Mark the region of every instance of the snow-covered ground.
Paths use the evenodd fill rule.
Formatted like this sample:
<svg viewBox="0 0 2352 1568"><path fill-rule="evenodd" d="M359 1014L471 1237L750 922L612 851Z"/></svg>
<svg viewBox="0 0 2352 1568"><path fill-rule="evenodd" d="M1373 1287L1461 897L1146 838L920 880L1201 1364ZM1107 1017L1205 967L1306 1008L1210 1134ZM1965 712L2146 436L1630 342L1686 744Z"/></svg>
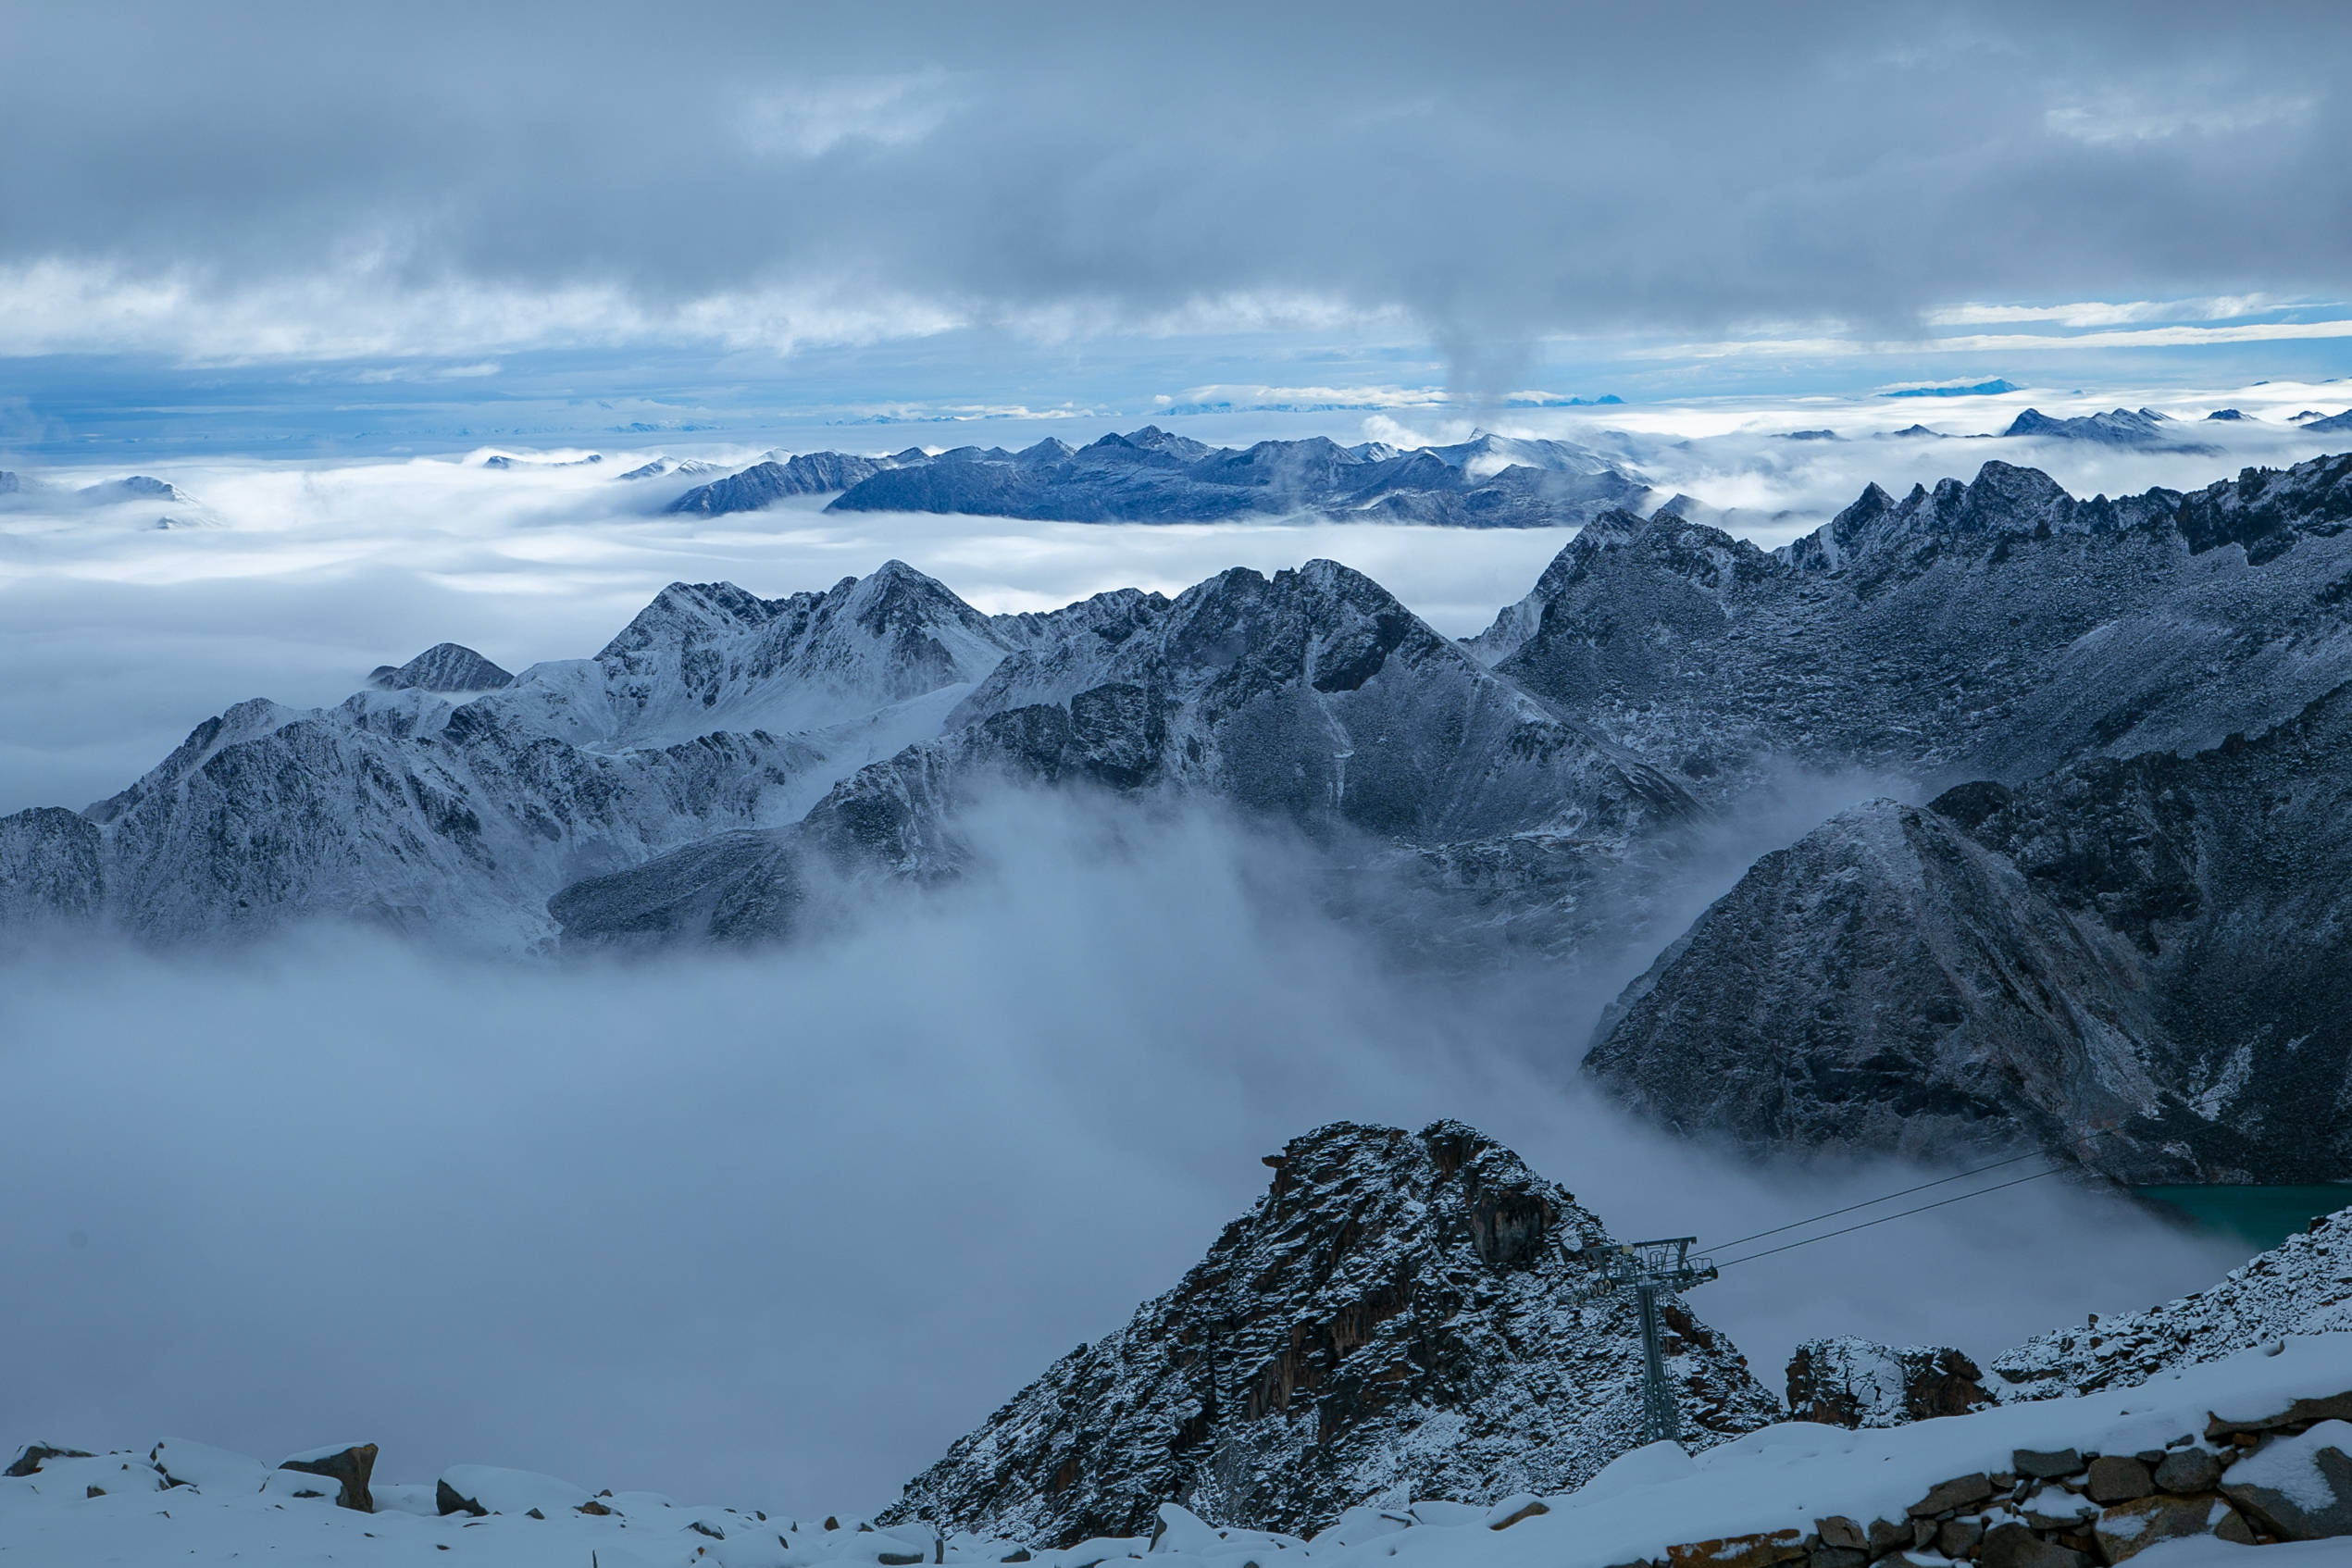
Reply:
<svg viewBox="0 0 2352 1568"><path fill-rule="evenodd" d="M2293 1338L2125 1389L1863 1432L1798 1423L1772 1426L1691 1458L1661 1444L1628 1453L1584 1487L1529 1512L1527 1497L1480 1509L1437 1501L1398 1512L1359 1508L1311 1540L1213 1527L1170 1505L1156 1538L1097 1540L1033 1556L1038 1568L1077 1568L1132 1557L1160 1568L1266 1568L1269 1556L1347 1568L1592 1568L1663 1556L1669 1545L1784 1529L1810 1531L1823 1516L1899 1519L1938 1484L1957 1475L2009 1470L2017 1449L2128 1454L2202 1437L2210 1417L2249 1422L2282 1412L2296 1401L2352 1391L2352 1334ZM471 1465L446 1472L439 1481L492 1510L483 1517L435 1512L436 1486L378 1482L374 1514L337 1507L334 1484L172 1438L147 1452L48 1461L32 1475L0 1481L0 1561L44 1565L271 1563L526 1568L806 1568L824 1562L890 1568L1004 1561L1014 1547L964 1535L941 1540L927 1527L865 1528L862 1524L679 1502L646 1492L599 1493L551 1477ZM2147 1568L2301 1568L2352 1560L2352 1539L2249 1547L2201 1537L2154 1546L2134 1559ZM2304 1438L2276 1439L2223 1479L2256 1479L2286 1490L2328 1484L2306 1454L2342 1424L2331 1422ZM165 1470L193 1481L168 1487Z"/></svg>

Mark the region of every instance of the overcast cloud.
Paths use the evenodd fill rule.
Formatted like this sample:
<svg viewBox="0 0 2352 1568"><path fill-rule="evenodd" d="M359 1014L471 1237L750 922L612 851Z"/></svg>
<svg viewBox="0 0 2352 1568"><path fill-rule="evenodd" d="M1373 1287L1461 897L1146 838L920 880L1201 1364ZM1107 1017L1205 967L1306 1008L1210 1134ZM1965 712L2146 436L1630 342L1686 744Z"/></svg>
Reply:
<svg viewBox="0 0 2352 1568"><path fill-rule="evenodd" d="M2344 62L2352 17L2341 5L1609 6L1201 6L1176 11L1076 6L320 6L258 4L195 8L112 5L15 8L9 92L0 98L0 295L11 300L10 352L132 348L213 355L454 352L492 343L681 340L740 346L865 340L972 323L1037 336L1301 328L1338 334L1410 325L1449 351L1458 382L1508 387L1534 336L1557 331L1715 333L1802 321L1879 337L1917 332L1927 312L1964 305L2246 294L2333 300L2352 285Z"/></svg>

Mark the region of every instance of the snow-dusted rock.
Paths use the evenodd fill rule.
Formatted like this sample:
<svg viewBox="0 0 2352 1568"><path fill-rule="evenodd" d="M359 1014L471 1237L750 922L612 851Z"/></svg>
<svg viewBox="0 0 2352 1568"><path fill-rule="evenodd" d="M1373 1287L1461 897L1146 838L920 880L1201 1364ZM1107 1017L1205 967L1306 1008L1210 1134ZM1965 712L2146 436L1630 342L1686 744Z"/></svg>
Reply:
<svg viewBox="0 0 2352 1568"><path fill-rule="evenodd" d="M1854 1428L1892 1426L1916 1420L1962 1414L1995 1402L1980 1385L1981 1370L1960 1351L1940 1347L1888 1347L1849 1335L1802 1341L1793 1353L1787 1371L1787 1402L1793 1418Z"/></svg>
<svg viewBox="0 0 2352 1568"><path fill-rule="evenodd" d="M11 927L78 926L98 919L105 904L104 839L97 827L80 815L58 807L36 807L0 818L0 930Z"/></svg>
<svg viewBox="0 0 2352 1568"><path fill-rule="evenodd" d="M911 449L905 453L884 458L870 458L834 452L803 454L781 460L773 458L688 491L666 508L672 513L713 516L759 510L788 497L827 493L846 490L880 472L903 463L927 461L920 450Z"/></svg>
<svg viewBox="0 0 2352 1568"><path fill-rule="evenodd" d="M2150 407L2134 410L2119 409L2080 417L2054 417L2029 407L2018 414L2001 434L2013 437L2054 438L2122 446L2171 446L2188 451L2213 450L2194 445L2192 438L2177 433L2176 421Z"/></svg>
<svg viewBox="0 0 2352 1568"><path fill-rule="evenodd" d="M1664 510L1645 522L1627 514L1598 517L1475 645L1504 674L1711 798L1729 799L1771 766L1862 767L1910 778L1929 790L1979 777L2016 782L2084 756L2207 747L2284 721L2352 674L2352 455L2244 474L2196 492L2076 500L2038 471L1989 462L1971 484L1948 479L1898 499L1874 486L1823 528L1773 554Z"/></svg>
<svg viewBox="0 0 2352 1568"><path fill-rule="evenodd" d="M1521 1491L1554 1492L1585 1481L1641 1440L1639 1328L1630 1300L1595 1288L1607 1233L1570 1195L1469 1127L1441 1121L1418 1133L1338 1123L1293 1140L1276 1157L1271 1189L1170 1292L1144 1304L1126 1326L1064 1358L918 1478L890 1515L1050 1545L1150 1529L1171 1498L1217 1525L1296 1532L1318 1529L1367 1504L1399 1516L1416 1497L1492 1504ZM1754 1381L1731 1346L1670 1300L1668 1362L1695 1447L1774 1420L1778 1402Z"/></svg>
<svg viewBox="0 0 2352 1568"><path fill-rule="evenodd" d="M2139 1313L2112 1316L2035 1337L1993 1360L1987 1383L2001 1400L2011 1402L2070 1397L2104 1388L2134 1387L2159 1374L2221 1360L2280 1343L2293 1335L2352 1333L2352 1210L2346 1210L2248 1262L2210 1288Z"/></svg>
<svg viewBox="0 0 2352 1568"><path fill-rule="evenodd" d="M2272 1441L2230 1467L2221 1480L2221 1492L2270 1533L2287 1540L2308 1540L2352 1535L2352 1423L2333 1419L2318 1424L2300 1434Z"/></svg>

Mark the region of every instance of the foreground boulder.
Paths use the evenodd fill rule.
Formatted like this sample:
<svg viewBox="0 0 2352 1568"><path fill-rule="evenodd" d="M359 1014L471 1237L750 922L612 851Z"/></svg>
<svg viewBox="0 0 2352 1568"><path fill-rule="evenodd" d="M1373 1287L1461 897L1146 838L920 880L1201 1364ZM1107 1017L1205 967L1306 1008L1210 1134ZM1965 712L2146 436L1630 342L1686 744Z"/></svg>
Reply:
<svg viewBox="0 0 2352 1568"><path fill-rule="evenodd" d="M1576 1487L1642 1441L1639 1326L1630 1300L1599 1289L1608 1233L1566 1190L1534 1175L1514 1154L1461 1123L1437 1122L1419 1133L1339 1122L1294 1140L1274 1157L1271 1189L1170 1292L1142 1305L1126 1326L1064 1357L906 1488L904 1500L885 1515L1046 1546L1152 1530L1161 1502L1176 1501L1217 1524L1301 1533L1325 1525L1353 1505L1438 1498L1476 1504ZM1778 1419L1778 1406L1731 1345L1668 1299L1666 1360L1690 1446L1700 1449Z"/></svg>
<svg viewBox="0 0 2352 1568"><path fill-rule="evenodd" d="M1896 1349L1848 1335L1805 1341L1797 1348L1787 1368L1787 1400L1793 1419L1855 1428L1893 1426L1922 1419L1967 1413L1995 1402L1979 1383L1983 1374L1972 1360L1954 1349L1914 1346Z"/></svg>
<svg viewBox="0 0 2352 1568"><path fill-rule="evenodd" d="M333 1480L338 1486L337 1505L363 1512L373 1512L376 1505L368 1488L379 1447L371 1443L327 1447L299 1453L280 1462L280 1470L307 1474Z"/></svg>

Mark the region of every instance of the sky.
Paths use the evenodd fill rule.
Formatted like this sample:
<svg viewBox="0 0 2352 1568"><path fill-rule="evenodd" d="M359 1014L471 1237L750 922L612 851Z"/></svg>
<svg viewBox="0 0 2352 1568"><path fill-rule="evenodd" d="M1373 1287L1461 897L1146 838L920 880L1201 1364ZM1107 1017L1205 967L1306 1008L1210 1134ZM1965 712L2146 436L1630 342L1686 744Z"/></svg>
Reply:
<svg viewBox="0 0 2352 1568"><path fill-rule="evenodd" d="M2024 461L2084 494L2191 486L2319 451L2289 417L2352 407L2352 10L2339 4L995 6L92 4L8 6L0 147L0 467L24 482L0 507L0 812L103 798L234 701L330 703L435 641L467 641L509 667L592 653L666 581L724 579L778 596L904 558L991 612L1331 555L1370 573L1445 633L1473 633L1524 591L1569 535L1264 521L1220 527L1101 527L780 510L684 520L611 476L644 458L1085 439L1152 421L1217 443L1316 434L1418 445L1487 429L1594 442L1760 545L1786 543L1859 493ZM497 970L329 932L241 954L0 953L0 1343L34 1350L0 1380L0 1439L147 1444L167 1430L264 1454L362 1437L405 1479L468 1461L814 1510L870 1508L1057 1354L1169 1284L1263 1185L1256 1156L1331 1116L1485 1125L1625 1231L1744 1232L1915 1179L1909 1172L1731 1173L1582 1099L1572 1064L1617 975L1564 999L1524 974L1479 997L1417 988L1267 882L1280 852L1221 821L1177 821L1104 853L1086 825L1007 811L990 874L928 904L878 910L811 952L624 968ZM1761 1265L1699 1300L1772 1381L1799 1334L1848 1330L1992 1350L2045 1326L2197 1288L2230 1260L2117 1202L2054 1186ZM2186 422L2232 407L2251 417L2154 453L1997 437L2014 415L2150 405ZM184 502L88 500L81 487L140 472L180 485ZM1508 1023L1523 1050L1464 1055Z"/></svg>
<svg viewBox="0 0 2352 1568"><path fill-rule="evenodd" d="M1475 416L1532 397L1849 393L1907 380L2221 382L2343 376L2352 319L2352 218L2341 69L2352 25L2342 6L1825 4L1773 12L1710 6L1201 6L1147 17L1082 6L531 6L100 5L19 8L0 128L1 452L139 442L313 451L457 442L492 431L574 438L617 430L1124 415L1211 404L1364 403L1434 392Z"/></svg>

